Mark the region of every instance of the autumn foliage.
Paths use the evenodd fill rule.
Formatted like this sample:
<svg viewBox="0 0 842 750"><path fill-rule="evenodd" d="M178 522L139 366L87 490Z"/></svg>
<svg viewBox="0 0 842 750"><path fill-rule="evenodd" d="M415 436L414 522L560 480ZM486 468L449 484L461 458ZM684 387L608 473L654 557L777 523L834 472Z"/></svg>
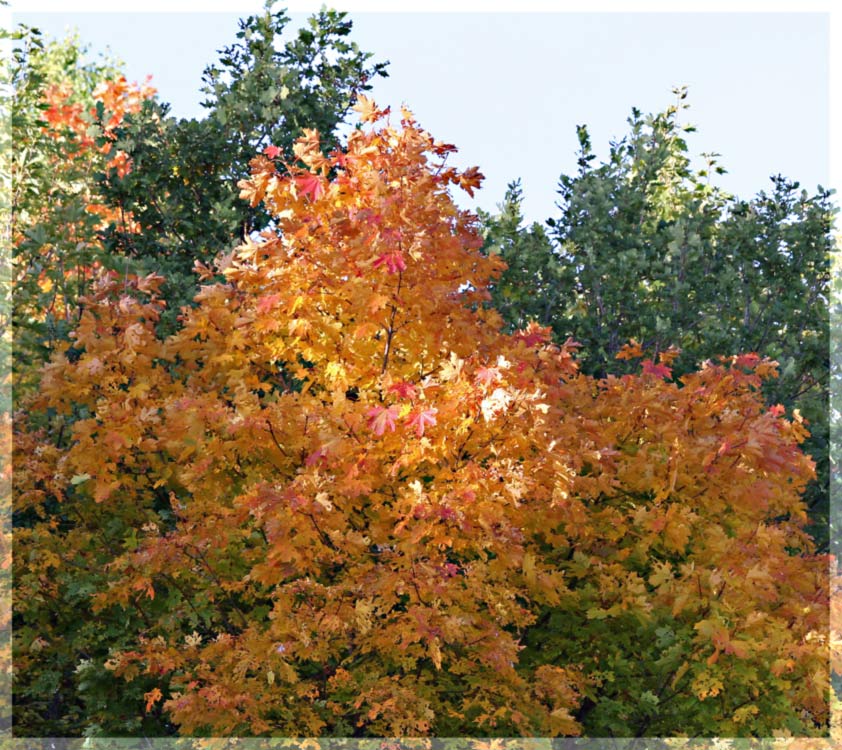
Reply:
<svg viewBox="0 0 842 750"><path fill-rule="evenodd" d="M117 130L128 116L139 112L144 101L156 95L150 83L130 84L124 76L98 70L103 76L96 85L88 79L92 71L75 70L77 80L65 70L52 71L53 57L67 51L57 44L48 51L32 57L29 62L32 92L27 95L35 101L27 103L25 93L19 93L18 112L14 125L15 153L11 162L14 184L10 244L12 264L11 279L14 290L11 308L15 329L14 369L17 389L22 392L33 387L33 374L46 357L54 340L78 322L79 300L90 288L90 283L100 266L114 267L114 260L106 251L104 237L111 225L131 236L141 229L131 212L109 202L102 194L102 179L122 180L132 169L132 159L116 146ZM17 81L24 89L27 81Z"/></svg>
<svg viewBox="0 0 842 750"><path fill-rule="evenodd" d="M595 379L577 372L574 341L557 347L537 324L507 336L486 290L501 271L500 259L482 255L475 217L454 207L448 187L476 188L482 175L446 164L454 147L434 140L403 110L399 127L364 97L357 106L364 126L349 135L346 148L324 156L313 130L297 142L293 165L270 149L256 158L241 195L274 215L277 226L217 262L225 282L203 285L178 332L163 341L156 334L159 279L105 275L87 300L75 337L43 370L40 390L17 420L16 513L27 522L16 537L16 659L25 680L55 656L67 602L124 629L93 644L83 666L138 687L136 711L164 716L184 734L437 736L718 735L823 734L829 723L828 557L814 555L800 493L813 475L813 463L798 449L807 427L762 404L760 381L775 376L775 364L750 354L714 363L672 382L669 351L651 360L632 344L621 355L642 361L639 374Z"/></svg>
<svg viewBox="0 0 842 750"><path fill-rule="evenodd" d="M61 146L52 164L56 180L69 179L80 180L80 175L86 172L89 179L96 170L113 170L118 177L123 177L131 171L131 162L126 153L114 148L114 132L128 114L137 114L143 101L154 96L155 90L148 81L141 85L128 83L124 75L101 82L92 92L94 106L89 109L74 99L75 92L66 84L52 84L45 90L44 135ZM129 232L136 231L132 217L104 204L99 200L94 186L90 183L84 186L85 211L99 218L99 225L111 221L119 223ZM87 226L83 226L62 225L63 231L70 233L70 239L84 243L90 242L94 237ZM45 270L42 274L42 283L53 287L53 282L49 278L50 265L62 265L58 256L44 259ZM64 275L70 276L79 269L63 268ZM55 249L47 246L45 253ZM19 224L21 231L27 227Z"/></svg>

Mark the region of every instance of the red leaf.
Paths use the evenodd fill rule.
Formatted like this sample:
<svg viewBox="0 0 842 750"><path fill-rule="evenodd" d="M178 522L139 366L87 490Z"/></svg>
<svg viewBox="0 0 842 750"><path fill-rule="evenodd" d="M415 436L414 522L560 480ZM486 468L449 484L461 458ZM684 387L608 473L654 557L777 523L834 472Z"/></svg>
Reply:
<svg viewBox="0 0 842 750"><path fill-rule="evenodd" d="M531 321L525 328L519 331L514 336L515 340L524 342L527 347L534 347L538 345L549 343L551 339L551 328L539 326L536 322Z"/></svg>
<svg viewBox="0 0 842 750"><path fill-rule="evenodd" d="M388 388L389 392L398 394L402 398L414 399L417 394L417 389L413 384L405 381L399 381L393 384Z"/></svg>
<svg viewBox="0 0 842 750"><path fill-rule="evenodd" d="M760 361L759 355L755 353L748 353L746 354L738 355L733 362L735 366L753 370Z"/></svg>
<svg viewBox="0 0 842 750"><path fill-rule="evenodd" d="M663 364L655 365L651 359L645 359L642 364L642 368L643 374L651 375L658 378L666 379L672 376L672 369Z"/></svg>
<svg viewBox="0 0 842 750"><path fill-rule="evenodd" d="M310 198L311 202L317 200L324 194L325 190L322 180L318 175L310 174L306 174L295 177L296 186L299 191Z"/></svg>
<svg viewBox="0 0 842 750"><path fill-rule="evenodd" d="M374 269L384 264L387 268L388 272L392 274L406 270L407 267L402 255L399 251L395 251L393 252L381 254L375 261L373 265Z"/></svg>
<svg viewBox="0 0 842 750"><path fill-rule="evenodd" d="M478 369L475 375L475 382L478 384L489 385L500 380L501 380L501 374L497 367L485 367Z"/></svg>
<svg viewBox="0 0 842 750"><path fill-rule="evenodd" d="M319 449L308 455L305 461L305 465L309 467L314 465L322 461L327 457L327 451L323 448L319 448Z"/></svg>

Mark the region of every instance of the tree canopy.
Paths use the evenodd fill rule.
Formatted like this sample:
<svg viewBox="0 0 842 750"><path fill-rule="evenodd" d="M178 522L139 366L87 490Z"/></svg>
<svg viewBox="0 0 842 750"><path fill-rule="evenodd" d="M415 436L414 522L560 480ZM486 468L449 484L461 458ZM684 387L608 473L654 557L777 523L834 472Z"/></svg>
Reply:
<svg viewBox="0 0 842 750"><path fill-rule="evenodd" d="M764 404L759 388L777 367L756 354L742 355L672 380L675 350L647 359L635 344L619 350L623 360L643 359L632 374L596 378L579 372L572 343L551 344L550 329L532 323L508 335L487 300L504 264L479 251L483 241L474 215L456 210L447 186L475 189L482 174L446 166L452 145L436 141L403 109L399 126L364 96L357 107L364 126L327 155L312 129L293 146L293 162L272 149L255 158L241 195L270 212L275 224L218 261L217 269L199 267L207 281L170 336L158 331L161 278L106 274L88 299L72 341L55 352L18 427L17 547L16 627L20 721L32 731L56 726L42 702L64 678L90 733L162 729L189 734L368 736L507 736L769 735L776 732L822 735L829 720L828 557L815 554L800 493L813 475L813 464L797 447L807 434L802 422ZM72 659L72 675L55 674Z"/></svg>
<svg viewBox="0 0 842 750"><path fill-rule="evenodd" d="M13 557L0 545L0 574L13 573L13 612L0 614L0 627L14 625L14 723L17 736L141 736L482 737L828 736L840 665L835 559L827 554L829 257L834 206L823 187L813 196L782 176L749 201L716 188L717 156L693 172L681 118L683 99L656 116L633 110L629 132L598 165L586 127L578 128L578 173L560 178L558 216L524 227L520 184L512 183L498 216L459 211L450 191L474 192L484 179L476 166L460 171L448 162L456 147L428 134L405 107L393 115L363 94L386 67L354 45L346 15L324 9L285 42L288 17L271 4L246 20L203 77L206 118L177 120L148 83L128 83L116 62L86 60L77 39L45 43L32 28L14 34L10 221L11 273L1 292L14 300L0 337L15 324ZM357 122L338 135L353 110Z"/></svg>

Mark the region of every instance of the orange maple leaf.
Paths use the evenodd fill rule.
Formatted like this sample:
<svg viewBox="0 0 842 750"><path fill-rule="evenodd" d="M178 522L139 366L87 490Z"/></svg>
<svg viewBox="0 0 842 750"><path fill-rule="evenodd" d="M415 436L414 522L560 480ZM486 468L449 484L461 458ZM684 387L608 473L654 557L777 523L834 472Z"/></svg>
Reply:
<svg viewBox="0 0 842 750"><path fill-rule="evenodd" d="M162 693L157 686L150 691L147 692L143 695L146 700L146 705L145 709L146 713L150 712L156 703L162 699Z"/></svg>
<svg viewBox="0 0 842 750"><path fill-rule="evenodd" d="M352 109L360 114L360 119L364 122L374 122L386 115L391 111L388 107L384 110L380 110L373 100L363 95L359 95L357 101Z"/></svg>
<svg viewBox="0 0 842 750"><path fill-rule="evenodd" d="M474 166L464 171L458 179L459 186L465 190L472 198L474 195L474 189L478 189L484 179L484 175Z"/></svg>
<svg viewBox="0 0 842 750"><path fill-rule="evenodd" d="M628 343L622 346L616 355L616 359L621 360L628 360L642 357L644 353L640 343L635 339L631 339Z"/></svg>

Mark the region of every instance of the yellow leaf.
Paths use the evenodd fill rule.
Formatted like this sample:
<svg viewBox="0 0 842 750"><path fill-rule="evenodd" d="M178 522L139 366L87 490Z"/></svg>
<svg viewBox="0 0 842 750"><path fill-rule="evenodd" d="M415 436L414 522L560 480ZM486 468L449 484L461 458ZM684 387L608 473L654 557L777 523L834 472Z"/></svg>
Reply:
<svg viewBox="0 0 842 750"><path fill-rule="evenodd" d="M431 658L437 670L441 670L442 656L438 642L438 638L434 638L429 644L428 651Z"/></svg>
<svg viewBox="0 0 842 750"><path fill-rule="evenodd" d="M671 567L669 563L661 562L655 562L654 571L650 576L648 580L651 585L656 588L671 580L673 576Z"/></svg>
<svg viewBox="0 0 842 750"><path fill-rule="evenodd" d="M531 585L535 585L536 581L535 558L532 553L525 553L524 556L522 566L525 579Z"/></svg>
<svg viewBox="0 0 842 750"><path fill-rule="evenodd" d="M752 717L757 715L760 711L756 705L750 704L737 709L733 716L733 721L737 724L743 723Z"/></svg>
<svg viewBox="0 0 842 750"><path fill-rule="evenodd" d="M292 315L304 304L305 299L303 295L299 295L295 297L295 298L292 304L289 309L289 314Z"/></svg>
<svg viewBox="0 0 842 750"><path fill-rule="evenodd" d="M675 688L676 685L687 672L690 667L690 663L686 660L678 669L672 679L671 684L671 688Z"/></svg>

